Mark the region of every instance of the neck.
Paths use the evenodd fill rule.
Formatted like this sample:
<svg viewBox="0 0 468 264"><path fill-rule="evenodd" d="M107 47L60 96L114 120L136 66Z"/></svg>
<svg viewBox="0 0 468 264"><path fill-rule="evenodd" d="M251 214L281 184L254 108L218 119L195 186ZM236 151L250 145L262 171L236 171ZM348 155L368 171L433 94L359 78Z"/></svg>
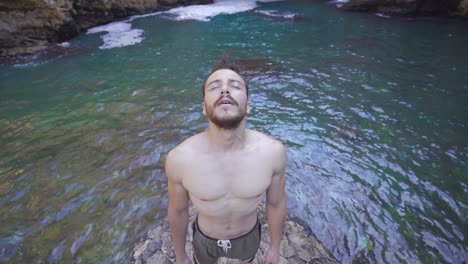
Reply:
<svg viewBox="0 0 468 264"><path fill-rule="evenodd" d="M221 151L225 151L238 150L243 148L245 144L246 134L246 121L245 119L241 121L238 127L230 129L226 129L218 127L218 126L211 122L209 122L208 131L208 138L214 150Z"/></svg>

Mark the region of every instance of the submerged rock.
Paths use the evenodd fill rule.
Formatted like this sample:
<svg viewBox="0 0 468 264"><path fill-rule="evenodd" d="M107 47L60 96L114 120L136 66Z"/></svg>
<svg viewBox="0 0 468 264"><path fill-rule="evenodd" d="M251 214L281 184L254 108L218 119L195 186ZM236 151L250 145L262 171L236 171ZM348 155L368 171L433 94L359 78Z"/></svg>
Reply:
<svg viewBox="0 0 468 264"><path fill-rule="evenodd" d="M439 15L468 16L468 0L395 0L350 0L339 7L344 10L351 11L377 12L381 13L411 15Z"/></svg>
<svg viewBox="0 0 468 264"><path fill-rule="evenodd" d="M274 10L255 10L254 13L269 18L282 20L286 20L297 21L304 20L304 17L301 15L295 13L287 12L281 12Z"/></svg>
<svg viewBox="0 0 468 264"><path fill-rule="evenodd" d="M285 264L289 263L293 264L298 263L313 263L334 264L339 262L323 247L314 236L312 232L305 222L297 218L292 218L288 217L285 224L285 228L280 251L281 255L280 259L280 263ZM170 234L168 224L165 220L164 223L148 233L146 240L140 242L135 245L133 252L133 264L139 264L147 263L152 264L168 264L175 263L175 255ZM259 218L262 225L262 238L259 250L256 257L252 263L257 264L263 263L264 254L270 243L270 238L266 220L265 207L263 204L258 211ZM192 257L193 248L192 247L192 229L188 228L186 248L187 254ZM217 263L224 264L238 263L238 261L225 258L221 258ZM189 226L193 223L196 213L194 209L190 207Z"/></svg>
<svg viewBox="0 0 468 264"><path fill-rule="evenodd" d="M281 71L281 64L269 59L254 58L252 59L234 59L233 62L237 64L242 72L248 79L257 77L262 76L269 76L278 75Z"/></svg>
<svg viewBox="0 0 468 264"><path fill-rule="evenodd" d="M44 49L51 43L62 42L75 36L80 32L88 28L113 21L128 16L164 10L177 6L195 4L204 4L214 2L211 0L116 0L112 1L102 0L17 0L13 1L0 1L0 56L32 53Z"/></svg>

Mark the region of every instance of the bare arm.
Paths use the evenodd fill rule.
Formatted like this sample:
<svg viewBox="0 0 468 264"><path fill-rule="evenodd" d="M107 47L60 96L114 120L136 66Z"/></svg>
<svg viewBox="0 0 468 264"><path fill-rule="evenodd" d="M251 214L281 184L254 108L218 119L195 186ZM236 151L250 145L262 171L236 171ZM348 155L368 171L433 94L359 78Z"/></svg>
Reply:
<svg viewBox="0 0 468 264"><path fill-rule="evenodd" d="M176 263L186 263L189 261L185 249L188 221L188 199L189 199L187 190L183 186L181 181L180 164L178 164L178 160L177 154L172 151L167 155L165 167L168 178L168 192L169 196L168 217L169 225L176 256Z"/></svg>
<svg viewBox="0 0 468 264"><path fill-rule="evenodd" d="M267 219L270 232L271 242L271 249L279 252L283 229L284 229L284 224L287 212L287 203L285 193L285 170L287 158L284 146L278 142L278 145L274 147L277 151L277 158L274 160L277 167L274 172L271 183L267 191L266 201Z"/></svg>

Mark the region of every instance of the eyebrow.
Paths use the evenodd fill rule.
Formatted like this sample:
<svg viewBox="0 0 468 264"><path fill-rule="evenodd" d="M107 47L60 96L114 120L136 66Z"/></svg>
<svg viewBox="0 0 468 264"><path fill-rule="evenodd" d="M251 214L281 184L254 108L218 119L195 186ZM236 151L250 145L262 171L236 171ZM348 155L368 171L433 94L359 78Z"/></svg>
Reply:
<svg viewBox="0 0 468 264"><path fill-rule="evenodd" d="M207 86L209 86L214 83L218 83L222 81L219 79L215 79L217 80L214 80L207 84ZM243 83L238 80L232 79L228 79L228 82L236 82L242 85L244 85Z"/></svg>

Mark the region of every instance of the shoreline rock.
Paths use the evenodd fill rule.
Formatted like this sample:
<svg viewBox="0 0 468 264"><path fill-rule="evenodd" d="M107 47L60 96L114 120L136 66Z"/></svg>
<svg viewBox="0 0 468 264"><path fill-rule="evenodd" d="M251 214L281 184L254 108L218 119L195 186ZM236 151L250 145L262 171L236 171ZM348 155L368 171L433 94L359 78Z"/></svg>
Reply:
<svg viewBox="0 0 468 264"><path fill-rule="evenodd" d="M212 3L214 0L117 0L113 1L103 0L16 0L14 1L0 1L0 56L12 56L24 54L30 54L45 49L51 44L66 41L76 36L81 32L89 28L107 23L133 15L162 11L175 7L197 4L205 4Z"/></svg>
<svg viewBox="0 0 468 264"><path fill-rule="evenodd" d="M323 246L315 237L310 229L305 222L297 218L288 217L285 224L285 228L283 238L281 242L281 252L280 263L283 264L289 263L293 264L306 263L337 264L338 262ZM134 264L170 264L175 263L175 254L173 248L167 221L164 221L164 223L156 228L148 232L146 239L137 243L134 247L132 255ZM264 254L268 247L270 242L268 227L266 221L265 206L262 204L259 208L258 213L260 221L262 224L262 238L259 250L256 257L252 263L257 264L263 263ZM190 258L192 257L192 229L188 228L186 251ZM196 213L195 209L191 207L189 211L189 227L193 223ZM221 258L217 264L231 264L238 263L238 261L225 258Z"/></svg>
<svg viewBox="0 0 468 264"><path fill-rule="evenodd" d="M468 17L468 0L449 0L445 1L437 0L350 0L339 7L339 8L346 11L371 12L375 12L387 14L408 15L437 16L451 16Z"/></svg>

